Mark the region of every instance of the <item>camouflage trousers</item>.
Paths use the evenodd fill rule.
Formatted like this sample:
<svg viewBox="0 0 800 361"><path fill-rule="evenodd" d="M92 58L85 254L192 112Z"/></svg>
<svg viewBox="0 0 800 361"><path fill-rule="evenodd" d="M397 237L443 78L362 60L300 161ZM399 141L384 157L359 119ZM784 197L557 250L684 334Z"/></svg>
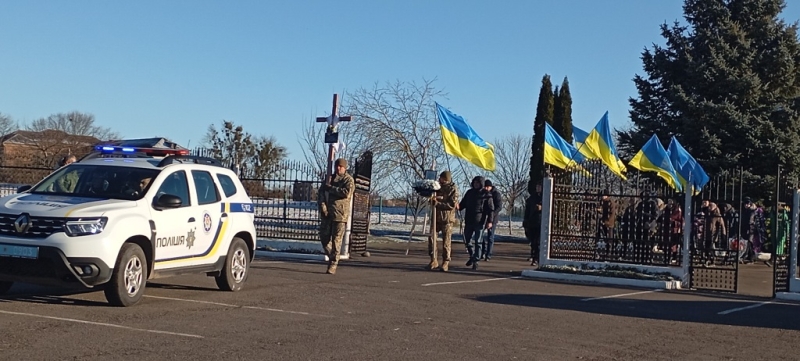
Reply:
<svg viewBox="0 0 800 361"><path fill-rule="evenodd" d="M338 263L341 250L342 242L346 227L346 222L338 222L328 219L322 219L320 225L320 240L325 254L331 263Z"/></svg>
<svg viewBox="0 0 800 361"><path fill-rule="evenodd" d="M447 222L436 222L436 231L442 233L443 245L443 261L451 261L451 245L452 227L451 223ZM428 252L432 259L437 259L437 253L438 249L437 244L434 240L434 237L429 237L428 242Z"/></svg>

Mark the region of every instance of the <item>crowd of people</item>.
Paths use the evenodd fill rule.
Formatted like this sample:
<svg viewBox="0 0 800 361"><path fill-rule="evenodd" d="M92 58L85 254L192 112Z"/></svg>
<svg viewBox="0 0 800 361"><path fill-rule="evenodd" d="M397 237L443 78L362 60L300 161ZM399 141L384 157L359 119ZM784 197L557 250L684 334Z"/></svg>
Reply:
<svg viewBox="0 0 800 361"><path fill-rule="evenodd" d="M437 235L441 233L443 248L440 255L435 236L429 237L428 248L430 259L427 269L434 270L448 271L452 255L452 239L453 227L456 223L456 212L464 211L464 227L463 234L469 258L465 266L477 270L479 262L491 260L493 253L496 223L502 207L502 196L490 180L478 176L473 178L470 189L459 200L459 192L450 171L444 171L439 174L438 181L440 186L431 199L434 207L435 228ZM327 177L318 191L318 204L321 221L320 230L320 240L329 263L327 273L335 275L347 222L350 216L350 201L354 191L354 180L347 172L347 161L338 158L335 162L335 173Z"/></svg>
<svg viewBox="0 0 800 361"><path fill-rule="evenodd" d="M580 203L572 203L567 215L559 218L558 224L553 224L554 239L567 234L572 239L581 239L594 242L594 261L623 261L645 264L676 264L680 262L683 247L684 227L683 199L663 199L648 190L636 196L612 195L605 189L599 193L597 199ZM783 252L789 231L789 207L782 203L777 222L777 237L773 237L768 250L764 245L768 245L767 216L763 208L748 198L743 198L741 215L736 204L723 202L719 204L705 197L695 208L690 218L690 244L703 265L710 266L716 262L738 261L742 263L750 263L759 260L759 254L769 251ZM535 233L528 237L538 240L538 227Z"/></svg>
<svg viewBox="0 0 800 361"><path fill-rule="evenodd" d="M568 217L580 234L594 243L594 259L601 261L624 261L647 264L675 264L680 262L683 247L684 219L681 199L662 199L651 192L644 192L636 196L616 196L605 190L599 193L595 201L585 202L576 209L570 209ZM436 233L428 237L429 269L448 272L452 258L452 236L457 214L463 211L463 238L469 258L465 265L476 271L480 262L492 260L496 226L502 206L502 196L491 181L480 176L473 177L469 188L462 197L449 171L442 171L438 178L439 188L432 196ZM720 257L719 251L737 251L735 258L744 263L756 261L767 240L766 218L764 209L745 197L741 216L733 203L717 203L705 198L692 216L691 235L692 248L697 251L706 266L728 256ZM350 216L350 201L355 189L353 178L347 172L347 161L339 158L335 163L335 173L327 178L319 189L318 202L321 220L320 239L329 263L327 273L335 274L347 221ZM536 265L539 259L542 207L542 185L538 184L526 201L523 227L530 246L529 263ZM789 205L782 204L778 217L777 237L773 238L771 252L784 253L789 233ZM441 233L442 253L438 248L436 239Z"/></svg>

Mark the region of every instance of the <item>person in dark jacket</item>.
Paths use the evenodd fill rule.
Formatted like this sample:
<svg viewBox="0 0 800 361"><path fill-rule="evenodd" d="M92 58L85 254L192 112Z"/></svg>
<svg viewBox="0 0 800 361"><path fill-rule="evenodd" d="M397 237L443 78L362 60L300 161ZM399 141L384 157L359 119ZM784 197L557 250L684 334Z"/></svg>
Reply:
<svg viewBox="0 0 800 361"><path fill-rule="evenodd" d="M536 185L536 193L530 195L526 201L525 208L525 216L523 222L523 227L525 230L526 238L530 241L531 251L529 262L530 261L532 266L537 264L539 259L539 254L541 234L541 224L542 202L542 185L540 183Z"/></svg>
<svg viewBox="0 0 800 361"><path fill-rule="evenodd" d="M596 235L597 250L599 258L603 260L610 256L610 253L615 247L614 241L615 237L614 232L617 215L617 207L610 197L610 193L608 189L604 189L600 194L600 203L597 212L599 216L598 223L598 227Z"/></svg>
<svg viewBox="0 0 800 361"><path fill-rule="evenodd" d="M483 230L493 227L493 217L494 206L490 194L483 189L484 185L484 178L480 176L476 176L471 183L472 188L467 191L459 204L459 210L465 210L464 221L464 231L463 236L470 258L466 265L472 266L473 270L477 269L481 251L481 239L483 235Z"/></svg>
<svg viewBox="0 0 800 361"><path fill-rule="evenodd" d="M486 242L482 244L482 252L483 260L488 261L491 259L494 241L495 231L497 227L497 223L499 220L499 214L502 208L502 201L500 193L490 180L486 179L484 183L484 190L491 196L494 210L493 212L492 219L496 222L486 229Z"/></svg>

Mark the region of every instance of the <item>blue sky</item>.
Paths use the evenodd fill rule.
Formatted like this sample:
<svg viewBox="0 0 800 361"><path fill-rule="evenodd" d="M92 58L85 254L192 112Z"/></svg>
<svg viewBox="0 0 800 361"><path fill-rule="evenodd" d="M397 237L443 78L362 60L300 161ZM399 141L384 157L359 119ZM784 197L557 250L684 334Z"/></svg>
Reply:
<svg viewBox="0 0 800 361"><path fill-rule="evenodd" d="M127 138L164 136L192 148L200 143L209 125L229 119L255 135L273 135L289 150L291 159L303 158L297 138L302 122L328 115L332 94L390 81L414 81L437 78L435 85L448 93L448 98L436 100L464 117L487 141L509 134L530 134L542 76L549 73L557 85L567 75L573 98L574 125L589 130L606 111L614 128L628 124L628 98L637 95L631 79L642 72L639 56L644 48L661 42L659 24L682 19L682 1L597 1L593 0L427 1L410 0L276 1L42 1L34 0L0 2L0 112L22 122L74 110L94 114L98 125L111 127ZM800 19L800 0L790 0L783 16L789 23Z"/></svg>

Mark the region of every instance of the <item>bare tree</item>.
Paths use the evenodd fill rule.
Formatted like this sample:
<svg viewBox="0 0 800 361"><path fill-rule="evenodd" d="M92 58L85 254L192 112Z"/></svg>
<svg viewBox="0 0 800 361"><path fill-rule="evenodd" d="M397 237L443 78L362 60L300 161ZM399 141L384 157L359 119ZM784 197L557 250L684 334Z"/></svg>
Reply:
<svg viewBox="0 0 800 361"><path fill-rule="evenodd" d="M273 172L280 161L286 158L287 152L285 147L279 145L273 137L255 137L245 131L242 126L236 126L232 121L222 121L222 128L218 130L213 124L209 126L208 131L204 139L204 144L211 149L211 156L237 167L242 177L251 178L265 178Z"/></svg>
<svg viewBox="0 0 800 361"><path fill-rule="evenodd" d="M530 160L530 153L532 137L519 134L514 134L495 141L496 170L493 176L496 180L495 185L505 198L504 207L509 219L509 234L511 234L511 219L512 213L516 205L524 199L524 195L527 190L527 185L529 176Z"/></svg>
<svg viewBox="0 0 800 361"><path fill-rule="evenodd" d="M18 123L9 116L5 114L0 113L0 137L8 134L19 129Z"/></svg>
<svg viewBox="0 0 800 361"><path fill-rule="evenodd" d="M328 157L327 150L328 145L323 142L325 129L317 123L313 118L311 121L302 121L302 133L297 135L297 139L306 162L310 166L314 169L318 179L323 179L324 175L327 170L327 161ZM345 127L340 125L340 136L343 132Z"/></svg>
<svg viewBox="0 0 800 361"><path fill-rule="evenodd" d="M371 194L383 194L389 192L392 185L387 176L391 171L385 164L384 158L375 153L375 149L381 148L371 143L371 139L364 132L360 131L360 124L357 119L339 125L339 137L345 148L335 155L353 162L366 151L373 151L373 162L371 184ZM311 120L302 122L302 132L297 138L306 163L322 177L327 170L328 144L324 143L324 135L326 128L317 123L313 117Z"/></svg>
<svg viewBox="0 0 800 361"><path fill-rule="evenodd" d="M26 128L31 131L41 132L47 130L59 130L71 135L95 137L99 140L103 140L120 139L119 133L113 131L109 128L95 125L95 118L92 114L73 111L74 112L53 114L45 118L37 119L31 122Z"/></svg>
<svg viewBox="0 0 800 361"><path fill-rule="evenodd" d="M382 85L376 83L370 89L360 88L343 99L343 103L347 113L352 116L358 131L380 162L380 168L387 169L386 179L395 186L394 194L407 194L412 182L424 178L426 169L434 169L435 164L441 165L444 157L439 126L436 116L434 99L446 95L433 86L435 80L425 80L421 83L399 81ZM421 211L427 203L418 197L413 198L410 207L413 212L414 225Z"/></svg>

